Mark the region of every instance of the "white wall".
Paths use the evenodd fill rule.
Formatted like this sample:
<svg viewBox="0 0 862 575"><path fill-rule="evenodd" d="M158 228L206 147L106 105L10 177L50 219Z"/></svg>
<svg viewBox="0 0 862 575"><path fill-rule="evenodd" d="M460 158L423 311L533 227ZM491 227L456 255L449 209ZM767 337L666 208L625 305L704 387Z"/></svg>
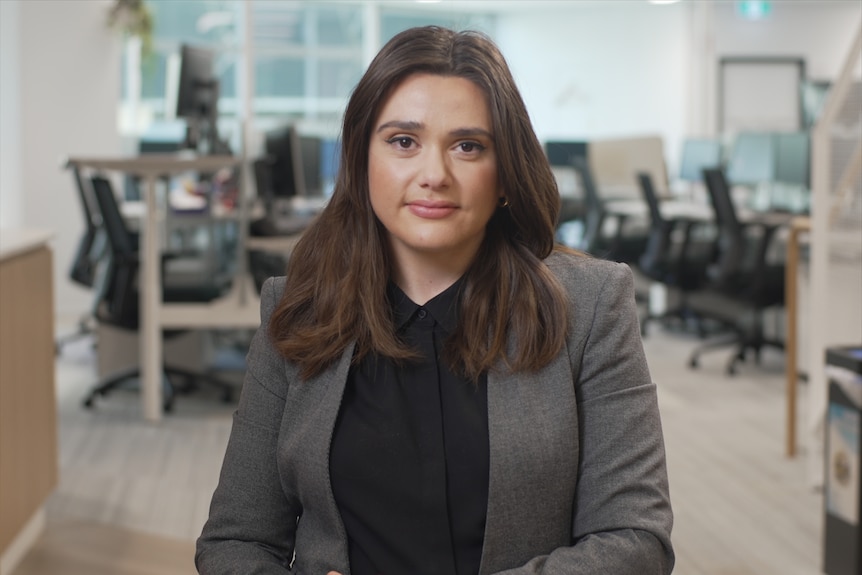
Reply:
<svg viewBox="0 0 862 575"><path fill-rule="evenodd" d="M540 139L594 139L606 137L657 134L664 136L666 155L674 155L672 144L685 135L689 12L685 4L657 6L642 2L615 2L560 3L556 8L506 13L499 18L497 38L520 87Z"/></svg>
<svg viewBox="0 0 862 575"><path fill-rule="evenodd" d="M830 1L826 0L798 2L781 0L772 2L772 12L762 20L745 20L735 12L734 3L716 3L714 8L715 48L718 56L786 56L801 57L806 60L806 77L817 80L836 78L851 46L855 32L862 26L862 3L857 0Z"/></svg>
<svg viewBox="0 0 862 575"><path fill-rule="evenodd" d="M22 220L22 211L20 153L20 37L18 31L20 20L20 2L16 0L0 1L0 128L0 195L0 227L11 227Z"/></svg>
<svg viewBox="0 0 862 575"><path fill-rule="evenodd" d="M850 0L772 1L772 12L762 21L745 20L736 13L735 2L682 2L671 5L651 5L643 0L607 2L572 1L524 3L522 9L509 8L498 17L498 41L517 79L540 139L584 139L655 133L663 135L670 174L678 170L678 157L684 136L716 135L718 61L723 56L760 55L805 57L808 78L829 79L836 77L855 32L862 23L862 2Z"/></svg>
<svg viewBox="0 0 862 575"><path fill-rule="evenodd" d="M804 60L806 78L812 80L833 80L838 76L856 32L862 25L862 2L840 1L798 2L777 1L772 3L773 10L762 20L746 20L737 13L733 4L717 3L714 10L715 50L717 59L729 56L743 57L762 56L796 57ZM764 75L765 69L741 69L737 67L735 74L757 74L747 83L749 92L736 90L736 105L728 103L728 110L734 109L748 119L742 123L753 127L759 125L795 126L799 103L791 94L784 102L773 103L773 98L765 100L764 96L769 93L769 86L781 85L781 74L792 82L792 72L786 68L768 79ZM726 126L729 133L733 131L732 112L727 110ZM716 76L721 73L720 67L716 67ZM758 76L762 84L757 86Z"/></svg>
<svg viewBox="0 0 862 575"><path fill-rule="evenodd" d="M644 2L618 2L588 3L566 2L554 8L503 14L499 19L497 38L516 78L540 139L585 139L658 133L678 138L684 130L686 93L685 77L687 46L687 9L684 5L654 6Z"/></svg>
<svg viewBox="0 0 862 575"><path fill-rule="evenodd" d="M111 2L103 0L39 0L20 3L19 23L20 53L20 181L21 225L52 229L56 234L54 242L55 307L58 314L78 314L89 308L91 293L66 279L76 244L84 228L82 212L70 172L62 168L62 158L75 155L118 155L121 150L121 141L116 128L116 112L120 91L120 67L121 41L118 35L106 27L106 15Z"/></svg>

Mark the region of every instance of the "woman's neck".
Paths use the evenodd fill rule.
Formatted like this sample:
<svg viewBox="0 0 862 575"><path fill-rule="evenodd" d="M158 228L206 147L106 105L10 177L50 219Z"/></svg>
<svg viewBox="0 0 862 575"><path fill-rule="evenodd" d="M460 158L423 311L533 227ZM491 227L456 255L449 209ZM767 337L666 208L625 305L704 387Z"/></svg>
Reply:
<svg viewBox="0 0 862 575"><path fill-rule="evenodd" d="M404 293L415 303L423 305L455 283L466 271L467 265L451 265L451 262L426 262L396 263L393 275L393 280Z"/></svg>

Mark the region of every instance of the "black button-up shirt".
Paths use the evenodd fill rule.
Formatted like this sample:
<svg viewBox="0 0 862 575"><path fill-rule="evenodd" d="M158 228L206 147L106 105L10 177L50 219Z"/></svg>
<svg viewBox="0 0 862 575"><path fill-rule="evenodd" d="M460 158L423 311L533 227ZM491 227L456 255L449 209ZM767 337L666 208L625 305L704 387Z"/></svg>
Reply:
<svg viewBox="0 0 862 575"><path fill-rule="evenodd" d="M332 441L330 456L331 485L348 535L351 575L439 575L444 574L477 575L481 558L488 494L489 458L487 400L487 378L483 376L478 386L451 371L442 357L444 340L456 328L461 280L422 306L417 305L392 283L389 295L399 336L422 356L418 360L400 363L371 353L350 370Z"/></svg>

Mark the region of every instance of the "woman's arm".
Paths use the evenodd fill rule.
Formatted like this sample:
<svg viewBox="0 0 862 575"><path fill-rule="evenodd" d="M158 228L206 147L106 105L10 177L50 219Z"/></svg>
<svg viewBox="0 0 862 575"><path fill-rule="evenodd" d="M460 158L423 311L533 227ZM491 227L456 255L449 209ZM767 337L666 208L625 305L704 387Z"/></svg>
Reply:
<svg viewBox="0 0 862 575"><path fill-rule="evenodd" d="M282 490L277 463L277 446L287 387L283 362L272 346L267 331L268 322L278 298L273 280L267 280L261 292L261 326L253 339L247 359L247 370L218 485L213 496L209 518L198 541L195 560L199 573L206 575L286 574L292 557L298 505L287 498Z"/></svg>
<svg viewBox="0 0 862 575"><path fill-rule="evenodd" d="M655 387L651 381L640 337L631 270L623 264L600 266L609 271L598 293L593 314L577 314L578 321L593 321L584 345L576 389L579 408L580 455L573 521L574 545L534 559L522 567L502 572L506 575L565 574L663 575L671 572L674 560L670 539L672 519L663 440Z"/></svg>

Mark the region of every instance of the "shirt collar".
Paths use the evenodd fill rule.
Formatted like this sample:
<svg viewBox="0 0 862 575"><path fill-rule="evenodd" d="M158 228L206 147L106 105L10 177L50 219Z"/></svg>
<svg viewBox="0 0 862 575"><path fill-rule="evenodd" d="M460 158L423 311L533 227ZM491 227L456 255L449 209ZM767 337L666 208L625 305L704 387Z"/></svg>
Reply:
<svg viewBox="0 0 862 575"><path fill-rule="evenodd" d="M396 330L401 330L416 314L420 308L424 308L439 325L448 333L452 333L457 326L461 291L463 284L463 276L448 288L430 300L423 306L418 305L409 298L395 283L390 281L388 287L388 297L393 311Z"/></svg>

